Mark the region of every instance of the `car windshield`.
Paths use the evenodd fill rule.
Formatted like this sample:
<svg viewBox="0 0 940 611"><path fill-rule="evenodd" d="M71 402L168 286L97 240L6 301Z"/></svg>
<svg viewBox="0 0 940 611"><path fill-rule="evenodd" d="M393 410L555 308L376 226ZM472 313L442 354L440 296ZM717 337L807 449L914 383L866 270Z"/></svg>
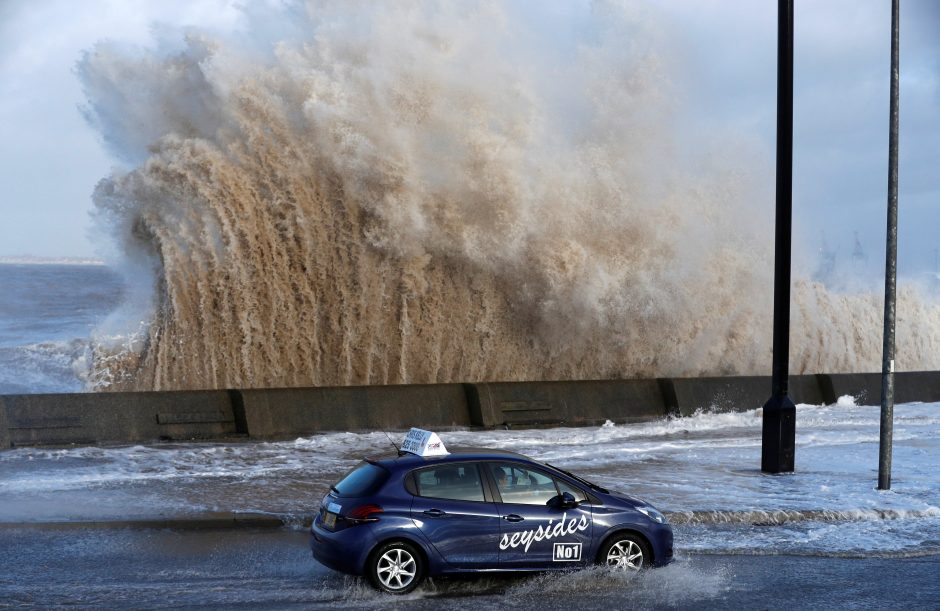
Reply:
<svg viewBox="0 0 940 611"><path fill-rule="evenodd" d="M558 467L547 463L546 464L550 467L556 470L597 491L605 494L609 494L609 490L591 482L585 479Z"/></svg>
<svg viewBox="0 0 940 611"><path fill-rule="evenodd" d="M353 497L366 496L374 492L385 482L389 475L385 469L377 465L363 461L331 488L340 496Z"/></svg>

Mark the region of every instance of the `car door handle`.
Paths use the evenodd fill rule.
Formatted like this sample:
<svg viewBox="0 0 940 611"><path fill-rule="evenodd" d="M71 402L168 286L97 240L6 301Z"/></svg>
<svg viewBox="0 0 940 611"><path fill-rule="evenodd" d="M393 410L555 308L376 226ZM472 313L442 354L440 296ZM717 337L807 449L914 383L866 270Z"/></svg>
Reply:
<svg viewBox="0 0 940 611"><path fill-rule="evenodd" d="M438 509L429 509L422 512L426 515L432 517L443 517L447 513Z"/></svg>
<svg viewBox="0 0 940 611"><path fill-rule="evenodd" d="M524 518L523 517L516 514L510 514L502 517L504 519L510 522L520 522L524 520Z"/></svg>

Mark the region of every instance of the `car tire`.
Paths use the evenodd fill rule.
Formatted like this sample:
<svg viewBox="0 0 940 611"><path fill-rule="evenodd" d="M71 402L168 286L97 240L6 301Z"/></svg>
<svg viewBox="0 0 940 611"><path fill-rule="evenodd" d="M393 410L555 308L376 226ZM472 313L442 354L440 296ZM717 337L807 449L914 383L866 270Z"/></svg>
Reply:
<svg viewBox="0 0 940 611"><path fill-rule="evenodd" d="M598 556L598 564L628 571L637 572L652 565L652 555L648 543L641 537L632 533L620 533L609 538L602 547Z"/></svg>
<svg viewBox="0 0 940 611"><path fill-rule="evenodd" d="M425 579L425 569L423 557L413 545L403 542L391 542L379 546L370 557L367 568L367 576L372 585L379 590L393 594L405 594L411 592Z"/></svg>

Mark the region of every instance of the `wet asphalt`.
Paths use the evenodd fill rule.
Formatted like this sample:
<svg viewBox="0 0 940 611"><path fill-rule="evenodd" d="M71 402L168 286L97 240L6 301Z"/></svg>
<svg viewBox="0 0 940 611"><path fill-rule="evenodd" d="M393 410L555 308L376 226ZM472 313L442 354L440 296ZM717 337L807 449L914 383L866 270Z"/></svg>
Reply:
<svg viewBox="0 0 940 611"><path fill-rule="evenodd" d="M503 577L435 579L405 598L376 593L361 579L337 574L315 563L309 554L306 531L295 529L227 529L203 530L70 528L66 530L9 527L0 530L0 608L157 608L269 608L550 609L936 609L940 607L940 556L877 558L782 555L728 555L684 554L680 548L674 565L636 575L613 574L604 569L590 569L568 573Z"/></svg>

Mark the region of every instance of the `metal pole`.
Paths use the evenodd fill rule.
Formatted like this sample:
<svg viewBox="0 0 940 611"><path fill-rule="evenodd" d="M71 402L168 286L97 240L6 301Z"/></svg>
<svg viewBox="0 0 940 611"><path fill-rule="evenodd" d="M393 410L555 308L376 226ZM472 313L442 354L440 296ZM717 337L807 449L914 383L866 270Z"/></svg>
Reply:
<svg viewBox="0 0 940 611"><path fill-rule="evenodd" d="M892 0L890 108L889 152L887 233L886 254L882 381L878 490L890 490L893 434L895 335L896 303L898 184L898 137L899 115L899 0Z"/></svg>
<svg viewBox="0 0 940 611"><path fill-rule="evenodd" d="M770 473L792 472L794 468L795 440L795 406L788 395L788 376L791 266L792 200L793 90L793 0L778 0L778 54L777 111L775 260L772 384L772 397L764 404L762 438L762 471Z"/></svg>

